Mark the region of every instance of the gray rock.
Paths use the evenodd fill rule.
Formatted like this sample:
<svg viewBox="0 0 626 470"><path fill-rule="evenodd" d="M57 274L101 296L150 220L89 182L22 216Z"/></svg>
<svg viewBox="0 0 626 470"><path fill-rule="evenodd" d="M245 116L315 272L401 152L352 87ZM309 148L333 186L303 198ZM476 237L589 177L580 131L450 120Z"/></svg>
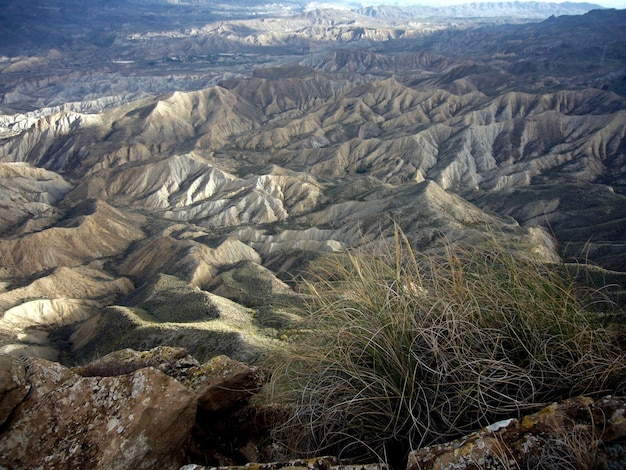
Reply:
<svg viewBox="0 0 626 470"><path fill-rule="evenodd" d="M422 448L409 454L407 470L466 470L480 468L503 470L514 468L545 468L559 463L558 468L599 468L622 469L626 461L626 448L622 441L626 437L625 400L609 397L595 401L585 397L578 397L559 403L555 403L534 414L526 416L519 420L511 419L492 424L478 432L448 443Z"/></svg>
<svg viewBox="0 0 626 470"><path fill-rule="evenodd" d="M28 394L30 387L26 381L24 366L20 360L10 355L0 355L0 426L4 423L14 410Z"/></svg>
<svg viewBox="0 0 626 470"><path fill-rule="evenodd" d="M63 366L40 359L26 359L26 377L33 391L15 410L0 436L0 465L12 468L69 468L120 469L177 468L181 463L178 450L195 422L196 400L193 392L162 372L150 367L138 370L130 374L111 377L80 377Z"/></svg>
<svg viewBox="0 0 626 470"><path fill-rule="evenodd" d="M264 380L263 374L255 367L233 360L226 356L217 356L201 366L192 369L187 373L187 377L180 379L194 389L198 398L198 407L207 411L215 411L226 410L249 398L259 390Z"/></svg>
<svg viewBox="0 0 626 470"><path fill-rule="evenodd" d="M355 465L342 465L336 457L326 456L306 459L298 459L294 460L268 463L255 463L238 466L232 466L208 467L192 464L181 467L180 470L207 470L211 467L211 470L250 470L254 469L263 470L354 470L384 470L388 469L387 465L378 463Z"/></svg>

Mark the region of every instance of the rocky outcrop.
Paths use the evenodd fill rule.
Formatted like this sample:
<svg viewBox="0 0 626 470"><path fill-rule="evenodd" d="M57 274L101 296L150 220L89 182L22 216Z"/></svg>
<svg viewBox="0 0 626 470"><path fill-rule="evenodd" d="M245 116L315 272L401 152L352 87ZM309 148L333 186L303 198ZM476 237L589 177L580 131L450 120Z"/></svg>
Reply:
<svg viewBox="0 0 626 470"><path fill-rule="evenodd" d="M468 470L480 468L503 470L514 468L542 468L546 465L554 465L558 468L593 468L622 469L626 463L626 421L625 417L626 407L623 399L609 397L595 401L589 398L580 397L553 404L534 414L518 419L510 419L493 424L476 433L449 443L422 448L410 454L407 470Z"/></svg>
<svg viewBox="0 0 626 470"><path fill-rule="evenodd" d="M191 370L181 381L194 389L197 395L199 409L211 412L228 410L257 393L264 381L264 377L257 368L231 359L226 356L217 356L201 366Z"/></svg>
<svg viewBox="0 0 626 470"><path fill-rule="evenodd" d="M389 466L382 463L378 463L355 465L348 465L340 463L336 457L328 456L306 459L298 459L267 463L256 463L238 466L223 467L206 467L195 464L184 465L180 470L250 470L253 468L260 470L278 470L282 469L297 470L388 470Z"/></svg>
<svg viewBox="0 0 626 470"><path fill-rule="evenodd" d="M248 365L225 356L217 356L201 364L182 347L158 347L148 351L138 351L131 349L117 350L85 365L73 368L74 372L83 377L101 377L128 374L147 367L154 367L195 391L199 408L208 411L222 411L230 409L237 403L242 402L258 392L265 378L258 367Z"/></svg>
<svg viewBox="0 0 626 470"><path fill-rule="evenodd" d="M222 453L228 452L224 432L232 439L237 435L244 441L252 435L246 428L256 414L247 409L249 397L257 393L265 378L258 369L221 355L202 365L181 348L160 347L149 351L120 350L88 364L71 370L55 363L36 358L21 360L0 354L0 418L5 423L0 434L0 465L10 468L32 468L36 467L126 469L178 468L193 454L192 449L201 443L205 448L220 448ZM254 443L246 442L242 447L253 448Z"/></svg>
<svg viewBox="0 0 626 470"><path fill-rule="evenodd" d="M117 376L134 372L147 367L155 368L174 378L184 376L190 368L200 367L200 363L194 358L188 354L186 349L178 347L158 347L148 351L138 351L128 348L113 352L82 366L75 366L72 371L83 377L96 377Z"/></svg>
<svg viewBox="0 0 626 470"><path fill-rule="evenodd" d="M10 417L13 411L24 399L30 390L30 386L26 380L26 374L24 365L19 359L9 355L0 355L0 427Z"/></svg>
<svg viewBox="0 0 626 470"><path fill-rule="evenodd" d="M26 380L31 388L30 395L13 411L0 436L0 464L9 467L33 468L43 466L59 468L128 468L147 469L156 467L171 468L180 462L178 450L195 421L195 393L155 368L143 368L130 374L111 377L81 377L60 365L34 358L25 362Z"/></svg>
<svg viewBox="0 0 626 470"><path fill-rule="evenodd" d="M493 424L476 433L455 441L423 448L410 453L406 470L472 470L481 469L508 470L512 468L544 468L548 465L554 468L591 468L622 469L626 460L626 447L623 442L626 435L625 404L623 399L609 397L595 401L589 398L579 397L551 405L536 413L519 419L510 419ZM367 464L347 464L333 457L320 457L307 460L287 460L270 463L251 463L244 465L216 466L221 470L250 470L254 468L269 470L285 468L304 470L321 469L325 470L370 469L382 470L388 468L384 463L374 462ZM181 470L203 470L211 468L195 464L185 465Z"/></svg>

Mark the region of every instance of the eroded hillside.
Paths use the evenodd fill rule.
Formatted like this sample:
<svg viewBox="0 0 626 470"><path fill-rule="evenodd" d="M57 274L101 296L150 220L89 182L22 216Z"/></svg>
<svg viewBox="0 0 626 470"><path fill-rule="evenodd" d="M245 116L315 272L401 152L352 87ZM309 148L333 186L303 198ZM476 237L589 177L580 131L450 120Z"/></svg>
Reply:
<svg viewBox="0 0 626 470"><path fill-rule="evenodd" d="M3 80L0 152L0 310L0 337L3 349L73 362L122 347L148 348L157 344L182 345L201 358L225 352L243 360L254 360L266 348L280 341L280 330L291 317L275 303L295 295L289 284L307 261L323 253L383 242L397 223L418 250L436 250L444 240L472 244L494 235L512 248L551 262L581 257L612 271L626 271L626 94L624 88L623 11L597 12L582 16L552 18L540 23L442 31L366 17L358 13L319 12L286 18L222 21L174 35L149 31L102 46L102 58L87 74L53 75L41 80L24 78L27 70L38 76L55 64L67 64L68 55L57 50L4 60L0 76ZM108 69L102 65L122 53L128 56ZM145 51L157 51L171 61L154 58ZM581 43L580 57L570 48Z"/></svg>

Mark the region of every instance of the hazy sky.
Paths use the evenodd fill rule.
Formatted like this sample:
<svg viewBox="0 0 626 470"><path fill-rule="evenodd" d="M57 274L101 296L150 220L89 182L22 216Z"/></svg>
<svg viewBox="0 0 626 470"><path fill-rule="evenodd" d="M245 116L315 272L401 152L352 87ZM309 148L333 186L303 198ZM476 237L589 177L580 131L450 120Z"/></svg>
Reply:
<svg viewBox="0 0 626 470"><path fill-rule="evenodd" d="M480 3L498 1L515 1L513 0L390 0L386 1L378 0L367 0L373 4L387 3L391 4L395 3L400 4L419 4L435 6L450 5L468 3ZM588 0L583 3L591 3L610 8L615 8L626 9L626 0ZM551 3L563 3L563 1L555 0L557 1L551 0ZM531 0L534 1L543 1L541 0ZM578 2L574 1L573 3L582 3ZM519 0L523 2L527 0Z"/></svg>

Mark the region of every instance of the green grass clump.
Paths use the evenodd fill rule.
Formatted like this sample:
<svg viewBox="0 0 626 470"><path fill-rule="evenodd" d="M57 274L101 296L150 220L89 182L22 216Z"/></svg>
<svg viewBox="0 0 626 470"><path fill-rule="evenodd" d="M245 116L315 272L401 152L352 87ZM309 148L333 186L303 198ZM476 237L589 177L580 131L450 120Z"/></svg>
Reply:
<svg viewBox="0 0 626 470"><path fill-rule="evenodd" d="M450 440L504 418L516 417L551 402L579 395L597 396L624 392L626 361L615 332L586 307L586 299L573 284L543 264L496 245L470 249L449 245L443 253L426 255L414 252L401 232L395 232L395 247L379 253L361 251L327 257L315 263L303 287L307 298L304 323L273 366L272 400L292 406L290 418L278 424L276 434L292 451L312 454L331 453L345 457L376 457L392 463L402 462L410 449Z"/></svg>

